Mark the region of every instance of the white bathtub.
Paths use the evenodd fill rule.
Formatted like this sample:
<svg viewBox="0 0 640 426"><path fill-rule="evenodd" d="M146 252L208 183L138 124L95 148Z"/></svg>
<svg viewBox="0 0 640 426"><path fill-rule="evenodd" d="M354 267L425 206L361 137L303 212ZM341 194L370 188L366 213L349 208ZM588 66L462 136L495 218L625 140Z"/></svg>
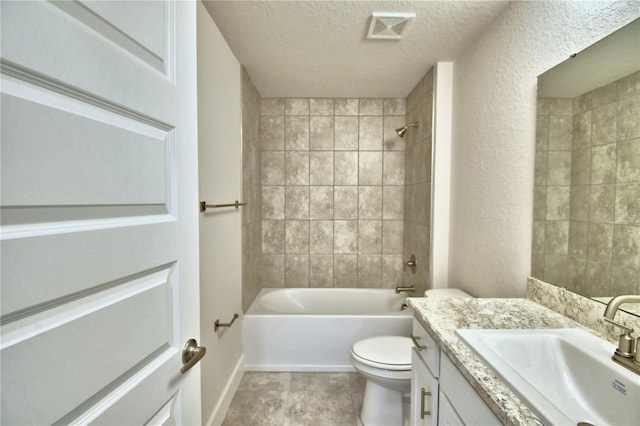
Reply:
<svg viewBox="0 0 640 426"><path fill-rule="evenodd" d="M262 289L245 315L243 321L243 336L245 367L246 371L354 371L350 361L350 350L353 343L364 338L379 335L410 335L412 323L412 310L401 310L407 296L395 294L391 289L355 289L341 288L333 289L291 288L287 289Z"/></svg>

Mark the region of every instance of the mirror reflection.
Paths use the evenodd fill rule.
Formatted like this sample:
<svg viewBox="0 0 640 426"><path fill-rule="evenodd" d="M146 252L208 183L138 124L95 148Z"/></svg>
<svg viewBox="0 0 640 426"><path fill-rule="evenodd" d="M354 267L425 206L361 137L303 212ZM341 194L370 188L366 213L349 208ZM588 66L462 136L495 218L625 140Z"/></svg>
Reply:
<svg viewBox="0 0 640 426"><path fill-rule="evenodd" d="M603 301L620 294L640 294L640 18L538 77L538 96L535 169L532 275L546 282L564 287L573 292ZM623 309L633 306L623 305Z"/></svg>

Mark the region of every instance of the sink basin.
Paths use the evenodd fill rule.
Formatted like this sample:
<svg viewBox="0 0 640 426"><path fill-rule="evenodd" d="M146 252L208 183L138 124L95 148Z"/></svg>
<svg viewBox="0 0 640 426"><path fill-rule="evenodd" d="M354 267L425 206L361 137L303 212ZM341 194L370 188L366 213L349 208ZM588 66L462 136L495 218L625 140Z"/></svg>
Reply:
<svg viewBox="0 0 640 426"><path fill-rule="evenodd" d="M610 359L616 346L581 329L497 330L459 329L456 334L495 371L523 401L527 403L546 425L577 425L581 423L596 425L640 425L640 376L615 363Z"/></svg>

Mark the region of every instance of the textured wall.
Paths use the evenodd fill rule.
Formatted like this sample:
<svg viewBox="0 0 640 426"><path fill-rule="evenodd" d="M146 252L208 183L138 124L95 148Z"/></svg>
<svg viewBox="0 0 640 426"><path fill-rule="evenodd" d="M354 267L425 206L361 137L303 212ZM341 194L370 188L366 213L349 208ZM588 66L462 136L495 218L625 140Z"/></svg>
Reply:
<svg viewBox="0 0 640 426"><path fill-rule="evenodd" d="M513 2L486 32L454 59L454 118L452 156L452 195L450 265L449 286L462 288L477 296L524 296L526 289L526 278L530 271L536 104L536 76L634 19L638 14L638 1L590 2Z"/></svg>
<svg viewBox="0 0 640 426"><path fill-rule="evenodd" d="M264 98L261 110L262 254L261 287L394 287L402 281L402 258L405 143L393 131L405 123L405 103L403 99L296 99Z"/></svg>
<svg viewBox="0 0 640 426"><path fill-rule="evenodd" d="M417 266L414 273L410 268L405 268L404 277L405 284L417 286L415 295L423 295L425 290L431 287L429 270L430 266L430 253L431 191L432 129L433 103L433 79L434 73L432 68L416 86L406 99L407 117L407 123L418 122L419 128L410 128L405 135L406 144L405 159L406 168L405 173L405 185L404 260L408 260L411 254L415 254L417 259Z"/></svg>
<svg viewBox="0 0 640 426"><path fill-rule="evenodd" d="M617 294L640 294L640 71L629 76L571 99L539 99L537 123L533 252L532 275L586 296L609 296Z"/></svg>
<svg viewBox="0 0 640 426"><path fill-rule="evenodd" d="M259 274L261 253L261 197L259 131L261 97L252 82L243 66L242 71L242 128L243 196L248 205L243 208L242 235L242 303L245 313L260 289L260 278Z"/></svg>

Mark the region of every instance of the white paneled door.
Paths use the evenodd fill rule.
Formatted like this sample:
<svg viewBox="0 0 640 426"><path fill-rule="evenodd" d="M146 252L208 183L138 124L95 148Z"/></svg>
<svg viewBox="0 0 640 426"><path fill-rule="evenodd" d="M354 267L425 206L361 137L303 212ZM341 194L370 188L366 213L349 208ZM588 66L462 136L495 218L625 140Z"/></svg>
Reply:
<svg viewBox="0 0 640 426"><path fill-rule="evenodd" d="M1 1L1 326L1 423L6 425L79 424L197 424L201 423L199 365L182 374L184 344L199 335L198 276L197 129L195 2L175 1Z"/></svg>

